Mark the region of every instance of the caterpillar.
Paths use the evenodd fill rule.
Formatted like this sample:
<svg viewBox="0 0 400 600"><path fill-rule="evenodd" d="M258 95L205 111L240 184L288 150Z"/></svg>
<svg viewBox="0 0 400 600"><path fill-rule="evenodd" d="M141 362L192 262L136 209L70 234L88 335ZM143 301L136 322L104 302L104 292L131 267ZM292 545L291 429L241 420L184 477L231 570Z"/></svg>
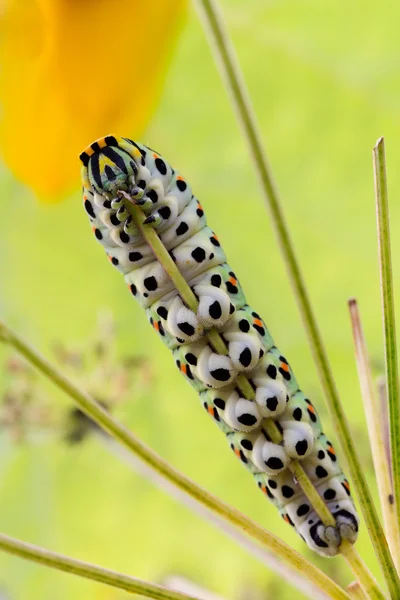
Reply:
<svg viewBox="0 0 400 600"><path fill-rule="evenodd" d="M318 414L312 403L300 389L289 363L276 346L262 318L248 305L242 288L226 257L216 234L208 227L203 208L193 193L188 182L155 151L129 139L109 135L94 142L81 153L84 206L96 238L104 248L110 261L124 276L130 292L146 311L149 322L172 352L177 367L199 395L203 406L224 433L233 452L252 474L259 488L277 507L283 519L294 528L311 549L325 556L335 556L343 538L355 543L359 521L350 493L349 484L340 466L333 447L323 432ZM146 216L144 226L153 227L178 268L198 299L198 310L192 311L184 303L127 209L128 202L139 205ZM329 508L336 522L336 527L325 527L288 467L293 459L298 460ZM207 333L215 327L227 346L228 354L218 354L209 341ZM247 378L254 391L254 399L245 398L238 384L239 375ZM266 426L270 418L274 422L283 436L280 444L273 443Z"/></svg>

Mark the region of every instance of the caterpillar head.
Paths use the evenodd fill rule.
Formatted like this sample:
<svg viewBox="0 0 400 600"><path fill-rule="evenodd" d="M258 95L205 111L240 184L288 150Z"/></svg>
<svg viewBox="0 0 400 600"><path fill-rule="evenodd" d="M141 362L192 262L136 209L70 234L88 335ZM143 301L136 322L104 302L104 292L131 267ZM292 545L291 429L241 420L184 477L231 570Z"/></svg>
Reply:
<svg viewBox="0 0 400 600"><path fill-rule="evenodd" d="M137 148L128 144L121 138L116 138L113 136L107 136L96 141L86 148L80 155L80 159L83 164L83 177L87 184L96 192L107 197L114 197L121 191L130 192L136 187L135 180L138 170L136 160L140 160L141 155Z"/></svg>

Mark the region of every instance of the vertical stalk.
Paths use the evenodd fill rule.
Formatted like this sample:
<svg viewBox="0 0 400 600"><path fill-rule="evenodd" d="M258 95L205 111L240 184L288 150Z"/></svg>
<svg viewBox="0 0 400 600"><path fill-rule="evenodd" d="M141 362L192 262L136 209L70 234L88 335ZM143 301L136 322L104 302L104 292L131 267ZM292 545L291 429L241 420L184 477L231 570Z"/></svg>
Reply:
<svg viewBox="0 0 400 600"><path fill-rule="evenodd" d="M342 554L346 559L358 581L362 589L364 595L366 599L375 600L383 600L387 598L382 592L377 583L377 582L357 552L354 545L347 542L341 545L340 549Z"/></svg>
<svg viewBox="0 0 400 600"><path fill-rule="evenodd" d="M385 355L386 382L389 413L391 459L393 475L394 504L398 522L400 522L400 398L395 317L393 281L391 259L390 233L388 199L384 137L380 137L373 150L373 155L375 190L378 246L380 270L382 309Z"/></svg>
<svg viewBox="0 0 400 600"><path fill-rule="evenodd" d="M393 599L400 598L400 582L390 554L387 542L381 525L357 455L347 420L344 414L326 353L291 240L268 162L263 148L260 131L240 68L219 9L215 0L194 0L197 7L216 60L220 68L250 152L275 231L281 252L285 262L294 293L301 315L312 353L329 408L336 433L345 455L367 526L380 566Z"/></svg>
<svg viewBox="0 0 400 600"><path fill-rule="evenodd" d="M368 429L375 474L377 481L385 530L392 556L399 572L400 564L400 534L399 523L393 502L392 485L390 466L385 447L385 442L383 434L384 426L382 422L383 413L373 384L368 354L357 303L356 299L349 299L349 308L352 327L358 373L361 391Z"/></svg>
<svg viewBox="0 0 400 600"><path fill-rule="evenodd" d="M381 433L384 443L385 450L386 456L387 461L390 466L390 473L392 486L393 486L392 477L391 452L390 447L390 434L389 417L388 408L387 391L386 380L385 376L378 376L376 383L379 400L380 412L380 419Z"/></svg>

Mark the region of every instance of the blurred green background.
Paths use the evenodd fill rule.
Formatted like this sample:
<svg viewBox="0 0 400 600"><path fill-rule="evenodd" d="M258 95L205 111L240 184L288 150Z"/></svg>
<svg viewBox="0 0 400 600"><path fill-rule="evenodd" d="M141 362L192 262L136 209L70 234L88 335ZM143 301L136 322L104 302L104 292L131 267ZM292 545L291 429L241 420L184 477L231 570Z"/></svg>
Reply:
<svg viewBox="0 0 400 600"><path fill-rule="evenodd" d="M395 284L399 289L400 219L398 162L400 158L400 86L398 26L400 7L392 2L349 2L225 0L222 5L251 93L286 214L365 471L376 497L376 489L356 373L346 302L349 296L358 297L376 376L383 364L371 149L379 135L386 135ZM258 521L345 584L353 579L341 558L325 561L314 556L275 512L228 449L225 440L200 406L197 397L173 367L172 358L151 330L141 309L133 302L120 275L106 261L102 248L94 241L80 200L78 160L75 195L59 205L43 206L3 168L0 183L3 208L0 229L1 315L48 355L53 340L82 344L96 331L98 311L111 307L118 325L118 352L141 355L152 361L154 376L118 413L139 437L191 478ZM170 573L179 573L231 599L255 597L256 589L267 590L263 597L289 599L294 591L222 533L132 471L92 438L72 448L56 440L17 444L4 432L0 437L0 522L4 532L73 556L158 582ZM267 321L278 345L291 362L301 386L316 403L328 435L335 438L287 278L247 152L196 14L191 11L183 28L156 113L141 141L155 148L185 175L207 211L209 222L223 242L228 258L246 291L248 300ZM123 593L49 570L0 553L0 584L14 600L118 599L128 597ZM364 524L356 547L380 578ZM47 388L62 412L69 404L68 399Z"/></svg>

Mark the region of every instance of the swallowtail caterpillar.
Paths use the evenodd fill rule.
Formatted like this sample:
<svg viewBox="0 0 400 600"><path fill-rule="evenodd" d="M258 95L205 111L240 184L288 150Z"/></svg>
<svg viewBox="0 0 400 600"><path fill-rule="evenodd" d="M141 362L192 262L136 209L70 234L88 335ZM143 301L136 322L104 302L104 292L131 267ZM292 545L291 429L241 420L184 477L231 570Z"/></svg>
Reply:
<svg viewBox="0 0 400 600"><path fill-rule="evenodd" d="M131 293L145 309L149 322L172 352L177 366L199 395L204 407L224 433L232 450L252 474L262 492L275 504L284 520L290 524L312 549L325 556L335 556L342 539L356 541L359 520L350 494L349 485L341 469L332 445L324 434L315 408L301 390L287 361L277 348L263 320L247 303L244 293L234 272L228 264L217 236L207 225L203 209L187 182L156 151L128 139L106 136L93 143L81 154L84 204L95 236L104 248L110 261L123 275ZM196 313L186 306L134 222L126 207L128 202L139 205L146 215L146 226L154 228L178 268L199 300ZM336 528L324 526L287 466L293 458L299 460L336 520ZM207 339L207 332L213 327L217 329L228 347L228 355L217 354ZM235 383L239 374L245 375L255 391L255 401L245 398ZM273 419L282 434L282 444L273 443L265 430L266 419Z"/></svg>

